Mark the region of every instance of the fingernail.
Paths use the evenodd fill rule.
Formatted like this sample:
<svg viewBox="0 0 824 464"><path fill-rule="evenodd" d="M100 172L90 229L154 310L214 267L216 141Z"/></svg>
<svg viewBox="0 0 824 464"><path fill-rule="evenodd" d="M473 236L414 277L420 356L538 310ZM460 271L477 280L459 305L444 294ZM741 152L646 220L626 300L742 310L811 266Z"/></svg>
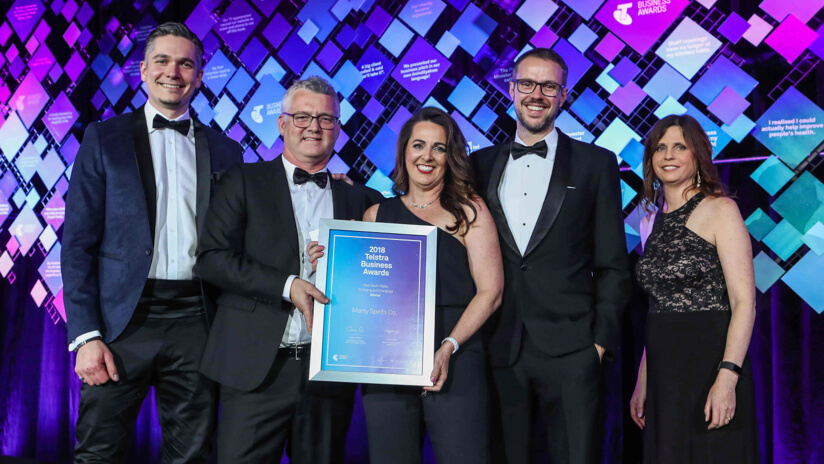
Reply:
<svg viewBox="0 0 824 464"><path fill-rule="evenodd" d="M435 377L431 377L430 380L430 381L434 382L436 379Z"/></svg>

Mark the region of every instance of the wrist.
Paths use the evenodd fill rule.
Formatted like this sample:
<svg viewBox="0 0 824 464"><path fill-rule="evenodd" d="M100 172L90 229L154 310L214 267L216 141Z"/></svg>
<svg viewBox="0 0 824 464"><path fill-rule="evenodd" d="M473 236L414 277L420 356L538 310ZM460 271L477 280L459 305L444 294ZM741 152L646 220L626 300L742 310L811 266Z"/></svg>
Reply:
<svg viewBox="0 0 824 464"><path fill-rule="evenodd" d="M734 386L737 384L739 377L734 371L727 369L722 368L718 370L716 382L727 385Z"/></svg>
<svg viewBox="0 0 824 464"><path fill-rule="evenodd" d="M441 344L442 348L447 342L451 343L451 346L453 346L453 349L451 350L451 354L455 354L458 350L459 348L459 344L455 338L451 337L447 337L442 340Z"/></svg>
<svg viewBox="0 0 824 464"><path fill-rule="evenodd" d="M92 342L98 341L102 341L102 337L100 336L95 336L88 339L82 341L78 343L74 349L75 353L79 352L80 348Z"/></svg>

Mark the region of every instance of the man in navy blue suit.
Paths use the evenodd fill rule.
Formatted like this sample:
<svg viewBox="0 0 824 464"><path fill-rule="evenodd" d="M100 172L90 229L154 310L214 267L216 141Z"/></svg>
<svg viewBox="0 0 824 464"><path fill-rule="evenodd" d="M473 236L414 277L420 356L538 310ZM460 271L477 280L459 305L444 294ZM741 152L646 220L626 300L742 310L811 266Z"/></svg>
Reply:
<svg viewBox="0 0 824 464"><path fill-rule="evenodd" d="M213 311L208 291L193 270L197 249L197 239L209 201L212 175L242 161L240 145L189 116L189 103L203 76L203 46L199 39L181 23L165 23L148 36L140 74L149 94L148 103L134 112L89 125L75 162L67 199L62 255L69 348L77 353L75 371L83 383L76 432L75 462L123 462L137 414L151 386L155 386L163 438L162 461L172 463L207 462L209 445L216 418L216 393L214 384L200 375L198 369Z"/></svg>

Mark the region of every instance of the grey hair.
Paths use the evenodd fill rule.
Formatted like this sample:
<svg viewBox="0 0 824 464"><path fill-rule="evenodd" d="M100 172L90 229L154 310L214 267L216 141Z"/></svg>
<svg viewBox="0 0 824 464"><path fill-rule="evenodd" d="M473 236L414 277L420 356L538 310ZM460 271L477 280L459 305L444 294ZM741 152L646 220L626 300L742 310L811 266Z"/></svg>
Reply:
<svg viewBox="0 0 824 464"><path fill-rule="evenodd" d="M340 104L337 97L337 93L333 86L326 80L318 76L311 76L306 79L297 80L293 82L287 90L282 100L282 111L288 111L289 106L292 98L295 93L300 90L305 90L316 93L327 95L333 98L336 104L338 112L337 116L339 116L340 110Z"/></svg>
<svg viewBox="0 0 824 464"><path fill-rule="evenodd" d="M159 26L150 33L145 43L144 56L144 60L148 60L149 54L154 50L154 42L156 38L170 35L183 38L189 40L195 45L198 69L202 69L203 65L203 59L204 49L201 41L188 27L183 24L175 22L168 22Z"/></svg>

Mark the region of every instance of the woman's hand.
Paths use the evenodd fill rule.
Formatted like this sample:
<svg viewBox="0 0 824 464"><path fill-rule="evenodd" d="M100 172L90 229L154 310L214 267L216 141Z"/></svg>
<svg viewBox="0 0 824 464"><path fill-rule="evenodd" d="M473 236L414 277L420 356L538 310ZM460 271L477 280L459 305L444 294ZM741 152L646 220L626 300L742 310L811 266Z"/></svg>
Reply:
<svg viewBox="0 0 824 464"><path fill-rule="evenodd" d="M308 245L306 251L312 265L312 271L316 273L317 264L317 260L324 255L323 251L324 247L319 245L317 241L311 241Z"/></svg>
<svg viewBox="0 0 824 464"><path fill-rule="evenodd" d="M646 387L646 379L642 379L639 377L633 394L630 401L631 419L643 430L645 427L645 403L647 394Z"/></svg>
<svg viewBox="0 0 824 464"><path fill-rule="evenodd" d="M737 383L737 375L726 369L721 369L708 395L704 410L705 414L705 422L710 422L708 430L719 428L728 424L734 417L736 405L735 387Z"/></svg>
<svg viewBox="0 0 824 464"><path fill-rule="evenodd" d="M454 347L450 341L442 344L435 354L433 368L430 378L434 385L430 387L422 387L426 391L437 392L441 390L447 378L448 374L449 363Z"/></svg>

